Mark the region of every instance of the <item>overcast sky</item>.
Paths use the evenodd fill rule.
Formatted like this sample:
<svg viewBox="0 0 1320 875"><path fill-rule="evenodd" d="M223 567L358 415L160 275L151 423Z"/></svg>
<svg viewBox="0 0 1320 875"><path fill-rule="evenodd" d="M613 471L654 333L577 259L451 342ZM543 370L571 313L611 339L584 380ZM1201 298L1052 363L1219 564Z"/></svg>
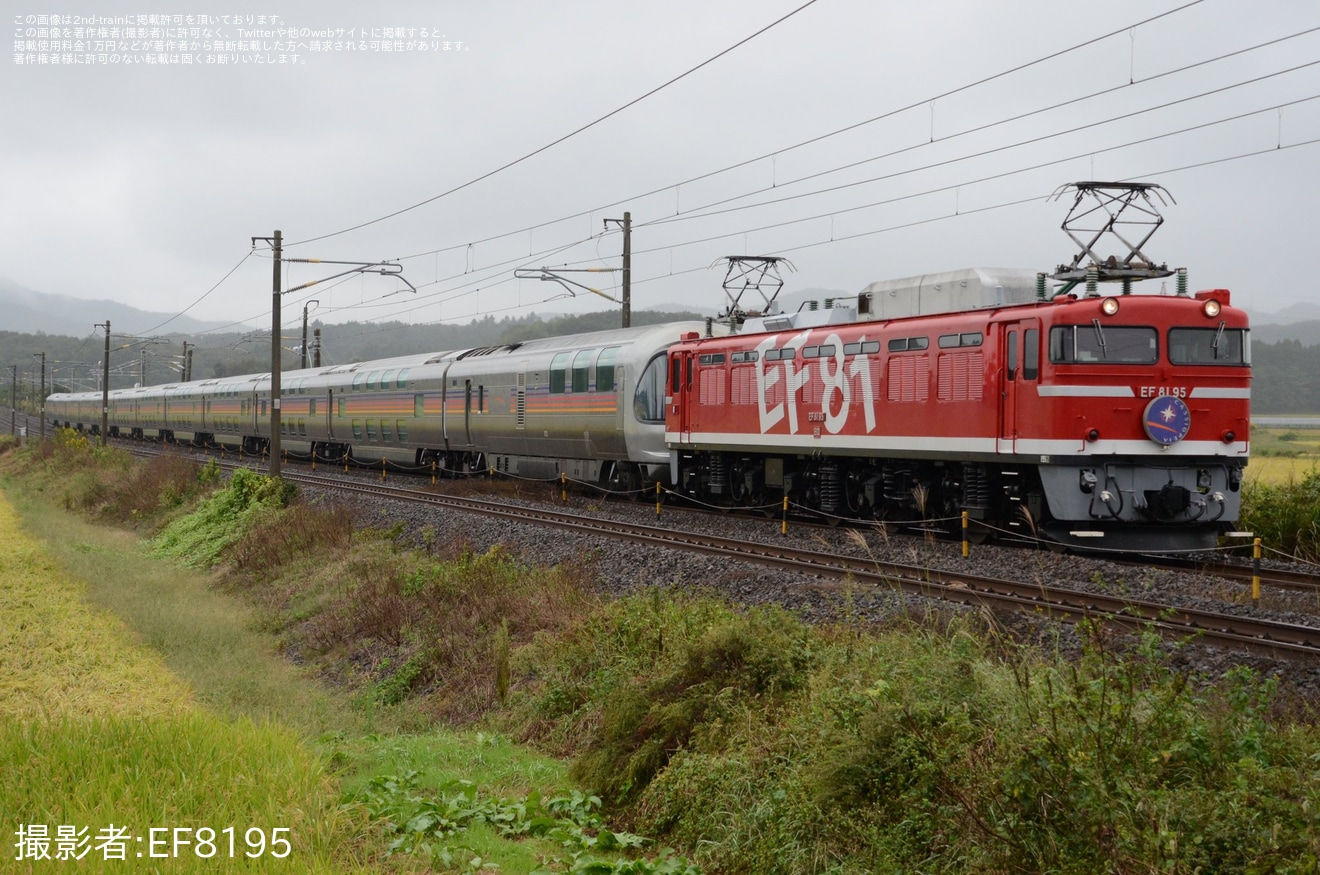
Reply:
<svg viewBox="0 0 1320 875"><path fill-rule="evenodd" d="M399 319L420 323L493 315L596 310L608 303L586 293L567 299L555 284L513 278L514 267L618 267L622 238L602 220L633 214L633 307L720 306L722 269L707 266L729 254L783 255L795 265L784 291L814 287L856 292L871 281L972 266L1052 268L1075 253L1059 226L1070 203L1046 200L1057 185L1078 180L1138 179L1160 183L1177 199L1145 251L1157 261L1189 268L1192 288L1230 287L1237 302L1267 313L1317 298L1314 270L1320 166L1320 102L1320 30L1317 0L1060 2L1056 0L820 0L696 72L571 139L458 192L354 231L340 232L436 197L526 155L629 102L795 10L806 0L723 0L511 2L345 2L185 3L63 2L60 13L116 20L120 33L87 33L54 64L37 64L45 2L14 0L8 20L13 44L2 75L0 275L31 289L219 320L267 324L271 298L271 253L250 240L281 230L288 245L285 256L350 261L398 259L416 294L392 277L356 276L284 296L289 325L311 298L324 321ZM211 22L180 22L189 46L142 45L122 31L164 8ZM284 288L331 275L334 266L289 264ZM238 46L248 29L304 28L291 52L280 34ZM615 274L573 276L616 294ZM391 28L403 51L376 48ZM881 119L795 149L798 144L875 118ZM141 62L164 50L169 64ZM90 53L96 64L67 64Z"/></svg>

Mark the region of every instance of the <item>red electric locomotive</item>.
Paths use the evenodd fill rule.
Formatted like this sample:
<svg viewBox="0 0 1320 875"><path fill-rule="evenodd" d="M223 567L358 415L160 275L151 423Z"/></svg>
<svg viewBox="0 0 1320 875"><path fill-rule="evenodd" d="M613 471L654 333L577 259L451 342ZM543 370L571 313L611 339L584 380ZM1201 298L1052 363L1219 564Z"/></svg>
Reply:
<svg viewBox="0 0 1320 875"><path fill-rule="evenodd" d="M1249 432L1250 366L1248 319L1223 289L1187 294L1183 271L1173 295L1099 294L1103 266L1090 265L1091 282L1046 297L1043 274L1025 291L1022 272L971 271L874 285L856 297L820 309L746 319L743 333L711 338L689 334L670 350L666 429L673 481L680 489L712 503L763 507L784 498L825 515L958 525L963 510L985 530L1005 530L1090 549L1175 550L1208 547L1237 520ZM1128 262L1109 260L1110 276L1155 271L1133 246ZM889 316L905 310L929 315Z"/></svg>

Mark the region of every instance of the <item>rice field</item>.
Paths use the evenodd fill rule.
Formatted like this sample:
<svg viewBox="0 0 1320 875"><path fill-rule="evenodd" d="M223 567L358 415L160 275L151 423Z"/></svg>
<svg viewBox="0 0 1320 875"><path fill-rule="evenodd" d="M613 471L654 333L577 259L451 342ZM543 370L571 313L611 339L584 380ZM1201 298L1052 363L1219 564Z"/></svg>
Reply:
<svg viewBox="0 0 1320 875"><path fill-rule="evenodd" d="M1263 427L1254 424L1251 434L1251 457L1246 470L1248 481L1279 484L1299 481L1320 466L1320 428L1280 427Z"/></svg>
<svg viewBox="0 0 1320 875"><path fill-rule="evenodd" d="M322 763L294 731L274 723L222 718L197 704L193 692L116 618L85 603L81 586L67 578L37 540L24 531L12 506L0 495L0 775L0 810L8 849L5 865L20 872L54 864L90 872L113 865L139 872L128 860L175 872L213 871L240 864L244 871L360 872L351 856L357 827L343 810Z"/></svg>

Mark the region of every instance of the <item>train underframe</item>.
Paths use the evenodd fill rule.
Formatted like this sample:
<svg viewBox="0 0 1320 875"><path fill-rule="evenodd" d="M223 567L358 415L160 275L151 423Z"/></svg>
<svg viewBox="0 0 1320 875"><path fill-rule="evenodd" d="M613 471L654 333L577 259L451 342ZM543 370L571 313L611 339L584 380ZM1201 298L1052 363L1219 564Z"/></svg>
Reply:
<svg viewBox="0 0 1320 875"><path fill-rule="evenodd" d="M897 458L884 459L838 456L775 456L721 451L676 451L671 454L671 477L679 492L711 506L777 511L786 497L793 510L815 514L830 522L847 519L874 520L892 527L960 534L963 511L968 514L970 538L979 541L994 537L1038 540L1075 549L1137 551L1210 549L1238 517L1242 464L1217 460L1195 460L1173 467L1129 461L1101 464L1044 466L1027 462L973 461Z"/></svg>

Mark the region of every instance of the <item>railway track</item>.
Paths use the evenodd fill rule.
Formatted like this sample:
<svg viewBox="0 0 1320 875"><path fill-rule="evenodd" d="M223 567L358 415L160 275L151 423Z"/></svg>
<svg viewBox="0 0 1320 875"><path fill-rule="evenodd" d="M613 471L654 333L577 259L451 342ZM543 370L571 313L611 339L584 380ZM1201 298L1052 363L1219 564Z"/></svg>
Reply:
<svg viewBox="0 0 1320 875"><path fill-rule="evenodd" d="M1262 567L1258 572L1249 564L1238 562L1216 561L1162 557L1137 564L1142 564L1169 570L1187 571L1247 583L1258 577L1261 585L1281 589L1302 592L1320 593L1320 579L1315 572Z"/></svg>
<svg viewBox="0 0 1320 875"><path fill-rule="evenodd" d="M526 524L531 523L587 536L615 538L646 546L688 551L788 570L798 574L848 581L852 585L894 590L952 603L998 610L1018 610L1068 623L1089 619L1128 629L1151 629L1171 638L1198 637L1207 643L1273 656L1320 657L1320 627L1183 607L1080 590L963 573L709 535L692 531L630 523L566 512L367 481L356 481L285 469L282 476L290 481L330 491L413 502ZM1138 563L1250 579L1252 568L1230 563L1172 562L1166 560ZM1268 585L1317 589L1316 580L1303 572L1261 572ZM154 455L156 449L138 446L130 450L140 456ZM246 467L237 461L220 461L224 468Z"/></svg>
<svg viewBox="0 0 1320 875"><path fill-rule="evenodd" d="M1131 629L1153 629L1174 638L1194 636L1221 646L1238 648L1273 656L1320 656L1320 628L1251 617L1233 615L1054 587L908 565L713 536L704 533L623 522L546 509L512 506L491 500L455 496L379 483L353 482L300 472L286 473L285 478L309 486L351 494L414 502L523 523L533 523L587 536L615 538L650 547L677 549L780 568L802 574L849 580L854 585L892 589L949 602L1000 610L1020 610L1066 622L1091 619Z"/></svg>

